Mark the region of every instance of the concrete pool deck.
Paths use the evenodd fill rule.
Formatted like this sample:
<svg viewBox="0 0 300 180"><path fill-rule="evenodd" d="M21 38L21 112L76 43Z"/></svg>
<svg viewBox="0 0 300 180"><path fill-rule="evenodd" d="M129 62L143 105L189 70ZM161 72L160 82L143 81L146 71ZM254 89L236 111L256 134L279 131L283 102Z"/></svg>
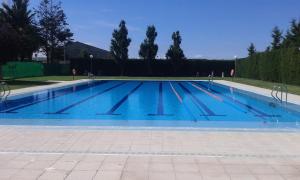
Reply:
<svg viewBox="0 0 300 180"><path fill-rule="evenodd" d="M300 133L294 132L287 133L279 132L249 132L185 131L143 130L96 130L86 129L34 127L22 127L0 126L0 179L86 179L121 180L204 180L208 179L229 180L295 180L300 178Z"/></svg>
<svg viewBox="0 0 300 180"><path fill-rule="evenodd" d="M63 127L5 126L0 126L0 179L25 179L54 180L58 179L101 180L300 180L300 131L287 132L261 131L228 131L174 130L159 129L155 130L121 129L102 129ZM257 93L266 96L270 96L270 90L224 81L215 81L218 83ZM63 82L53 85L29 88L13 91L14 95L64 86L86 81ZM290 102L300 103L300 96L289 95Z"/></svg>
<svg viewBox="0 0 300 180"><path fill-rule="evenodd" d="M267 89L254 86L238 83L222 80L216 80L213 82L231 87L242 90L254 93L268 97L272 97L271 94L272 90ZM300 96L288 93L288 102L291 103L295 104L300 105Z"/></svg>
<svg viewBox="0 0 300 180"><path fill-rule="evenodd" d="M91 80L77 80L73 81L48 81L56 84L46 85L45 85L30 87L20 89L12 90L10 96L14 96L19 95L26 93L30 93L37 92L54 88L58 88L75 84L82 83L90 81Z"/></svg>

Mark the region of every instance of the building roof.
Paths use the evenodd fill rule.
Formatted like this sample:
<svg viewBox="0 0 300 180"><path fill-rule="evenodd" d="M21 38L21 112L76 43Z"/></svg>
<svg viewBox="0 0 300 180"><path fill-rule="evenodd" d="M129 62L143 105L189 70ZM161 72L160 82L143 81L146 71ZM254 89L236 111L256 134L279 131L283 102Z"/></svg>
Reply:
<svg viewBox="0 0 300 180"><path fill-rule="evenodd" d="M93 46L79 42L72 42L66 45L66 53L67 59L70 59L83 58L87 57L92 54L95 59L113 59L113 57L110 52Z"/></svg>

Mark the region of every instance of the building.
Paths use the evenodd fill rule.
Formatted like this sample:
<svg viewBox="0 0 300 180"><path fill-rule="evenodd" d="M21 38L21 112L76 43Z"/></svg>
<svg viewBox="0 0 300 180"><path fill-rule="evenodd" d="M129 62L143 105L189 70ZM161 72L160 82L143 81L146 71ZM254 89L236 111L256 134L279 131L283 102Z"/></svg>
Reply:
<svg viewBox="0 0 300 180"><path fill-rule="evenodd" d="M93 58L96 59L105 59L103 60L109 59L113 59L113 57L110 52L93 46L79 42L72 42L66 45L66 58L67 60L83 58L90 57L88 56L93 55Z"/></svg>

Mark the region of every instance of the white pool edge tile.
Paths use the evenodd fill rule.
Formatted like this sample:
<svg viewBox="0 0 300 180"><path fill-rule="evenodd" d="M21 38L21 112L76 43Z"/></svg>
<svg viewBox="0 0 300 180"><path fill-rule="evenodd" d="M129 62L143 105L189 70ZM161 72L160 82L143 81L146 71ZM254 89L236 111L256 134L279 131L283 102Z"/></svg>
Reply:
<svg viewBox="0 0 300 180"><path fill-rule="evenodd" d="M47 85L36 86L13 90L11 92L10 97L13 96L22 95L22 94L38 92L38 91L42 91L50 89L60 88L61 87L68 86L81 83L88 82L92 80L85 79L81 79L83 80L67 81L62 81L55 84Z"/></svg>

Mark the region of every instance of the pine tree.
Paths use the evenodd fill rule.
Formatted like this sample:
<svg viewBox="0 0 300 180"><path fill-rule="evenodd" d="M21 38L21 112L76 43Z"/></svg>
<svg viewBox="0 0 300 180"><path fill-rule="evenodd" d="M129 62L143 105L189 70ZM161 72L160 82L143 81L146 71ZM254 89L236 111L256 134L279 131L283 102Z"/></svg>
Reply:
<svg viewBox="0 0 300 180"><path fill-rule="evenodd" d="M271 44L272 46L272 50L280 49L281 48L282 38L282 32L277 26L275 27L274 28L272 32L272 36L273 40Z"/></svg>
<svg viewBox="0 0 300 180"><path fill-rule="evenodd" d="M256 49L253 43L251 43L248 49L248 54L250 57L254 55L256 53Z"/></svg>
<svg viewBox="0 0 300 180"><path fill-rule="evenodd" d="M113 35L112 33L111 47L110 49L112 54L117 62L120 66L121 70L121 75L124 75L124 65L126 60L128 60L128 48L131 42L131 40L132 39L128 38L128 30L126 26L126 22L123 20L122 20L119 25L119 29L114 30Z"/></svg>
<svg viewBox="0 0 300 180"><path fill-rule="evenodd" d="M68 27L67 18L61 6L61 2L53 3L53 0L42 0L36 12L38 19L38 24L40 29L41 41L41 47L46 54L48 63L54 63L54 56L60 56L56 54L61 51L58 51L69 42L73 40L71 39L73 35Z"/></svg>

